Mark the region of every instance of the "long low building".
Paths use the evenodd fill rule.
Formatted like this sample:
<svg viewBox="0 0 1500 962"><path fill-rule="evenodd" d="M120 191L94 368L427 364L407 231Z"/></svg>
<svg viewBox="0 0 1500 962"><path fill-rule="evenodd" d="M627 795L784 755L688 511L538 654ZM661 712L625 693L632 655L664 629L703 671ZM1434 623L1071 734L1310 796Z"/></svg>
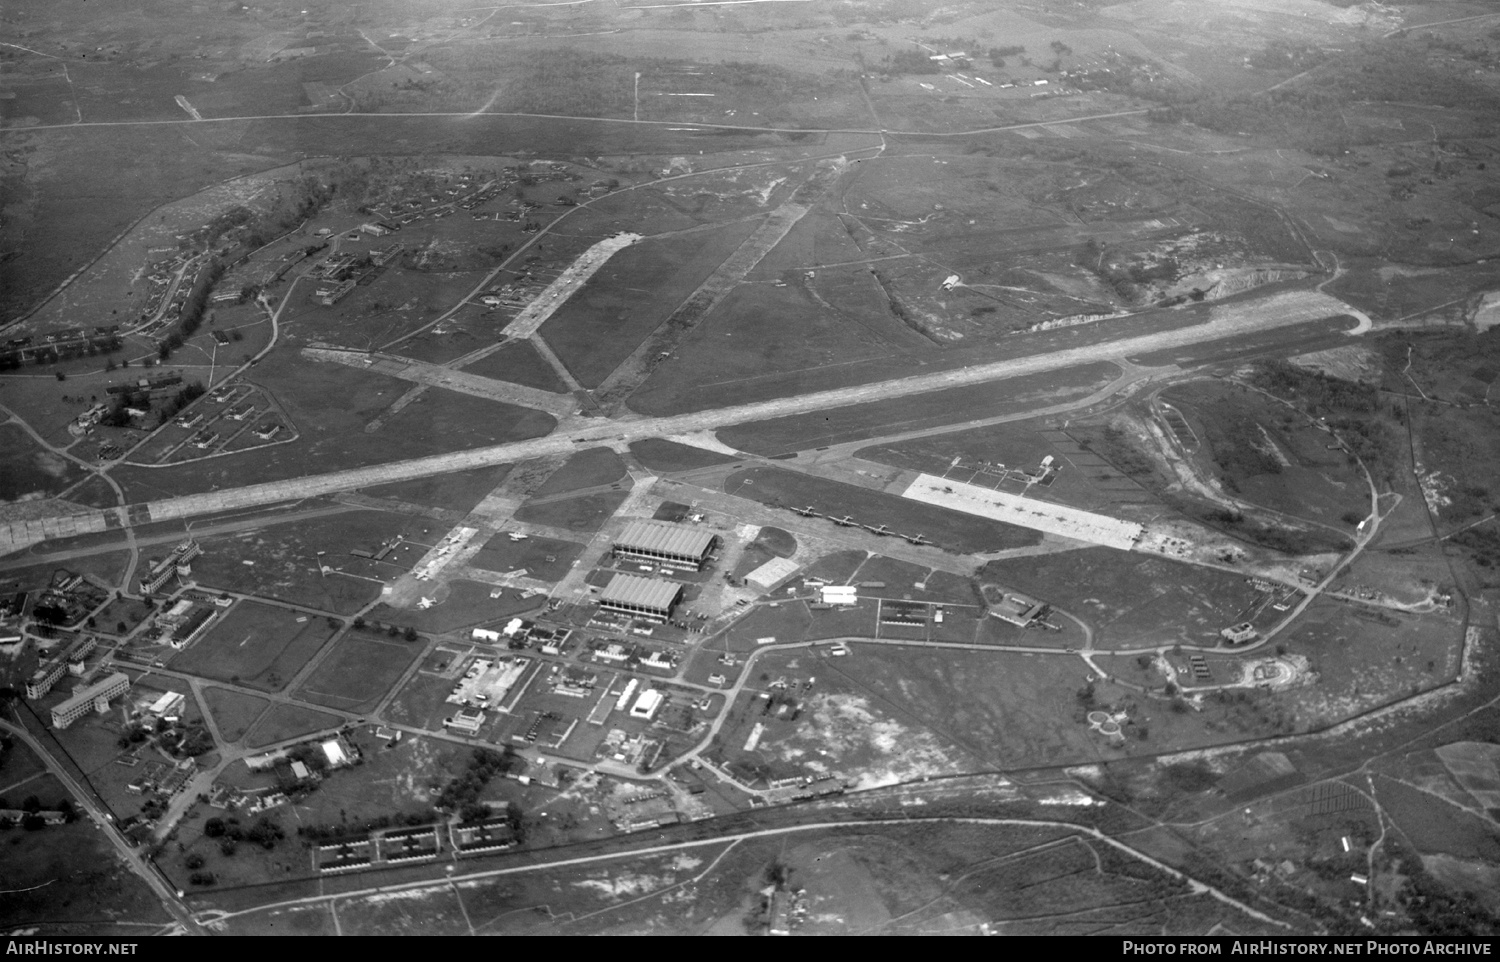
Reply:
<svg viewBox="0 0 1500 962"><path fill-rule="evenodd" d="M971 484L921 473L905 490L902 497L1051 534L1120 550L1132 550L1144 529L1140 524L1080 509L1032 498L1027 498Z"/></svg>
<svg viewBox="0 0 1500 962"><path fill-rule="evenodd" d="M79 690L51 710L51 718L54 729L63 729L92 710L102 714L108 710L109 701L130 690L130 678L122 672L116 672L99 681Z"/></svg>
<svg viewBox="0 0 1500 962"><path fill-rule="evenodd" d="M614 542L613 549L616 556L700 570L705 563L717 539L711 532L699 528L651 520L637 520L629 523Z"/></svg>
<svg viewBox="0 0 1500 962"><path fill-rule="evenodd" d="M681 597L683 586L675 582L624 574L616 574L605 589L600 600L600 606L606 609L660 621L668 620Z"/></svg>

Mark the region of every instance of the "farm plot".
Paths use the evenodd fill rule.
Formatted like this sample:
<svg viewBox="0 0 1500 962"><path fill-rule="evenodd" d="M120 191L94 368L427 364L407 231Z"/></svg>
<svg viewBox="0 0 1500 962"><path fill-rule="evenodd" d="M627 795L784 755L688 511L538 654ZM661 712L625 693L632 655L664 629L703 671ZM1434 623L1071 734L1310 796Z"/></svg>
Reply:
<svg viewBox="0 0 1500 962"><path fill-rule="evenodd" d="M298 690L299 697L314 703L353 712L370 712L423 650L421 646L395 639L384 639L366 634L350 634L339 641L336 647L318 666Z"/></svg>
<svg viewBox="0 0 1500 962"><path fill-rule="evenodd" d="M241 601L202 638L172 659L171 668L216 680L232 682L270 692L280 691L337 630L323 618L255 602Z"/></svg>
<svg viewBox="0 0 1500 962"><path fill-rule="evenodd" d="M725 490L769 505L786 507L811 505L819 514L834 517L851 516L861 523L873 525L884 524L894 531L911 535L922 534L929 542L960 552L989 551L1035 544L1041 539L1037 532L905 499L898 496L773 467L758 467L735 472L724 481Z"/></svg>

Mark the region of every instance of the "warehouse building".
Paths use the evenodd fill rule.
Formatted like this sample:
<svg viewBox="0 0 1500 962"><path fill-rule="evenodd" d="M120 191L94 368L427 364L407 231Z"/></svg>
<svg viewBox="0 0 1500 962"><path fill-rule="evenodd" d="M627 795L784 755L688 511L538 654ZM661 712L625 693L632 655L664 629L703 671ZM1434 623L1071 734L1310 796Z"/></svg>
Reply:
<svg viewBox="0 0 1500 962"><path fill-rule="evenodd" d="M701 570L717 540L712 533L701 529L652 520L638 520L630 522L614 543L613 550L616 557L623 557L694 570Z"/></svg>
<svg viewBox="0 0 1500 962"><path fill-rule="evenodd" d="M673 582L624 574L616 574L605 589L600 600L600 605L605 609L659 621L669 620L673 609L680 599L683 590L682 585Z"/></svg>

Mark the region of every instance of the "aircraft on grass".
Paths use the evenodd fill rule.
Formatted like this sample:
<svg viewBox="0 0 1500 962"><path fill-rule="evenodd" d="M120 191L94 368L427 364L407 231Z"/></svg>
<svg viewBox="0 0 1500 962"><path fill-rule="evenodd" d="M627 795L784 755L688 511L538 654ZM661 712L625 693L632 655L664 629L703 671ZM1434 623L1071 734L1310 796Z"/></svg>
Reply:
<svg viewBox="0 0 1500 962"><path fill-rule="evenodd" d="M922 534L921 533L914 535L904 535L902 536L905 540L914 545L924 545L932 543Z"/></svg>
<svg viewBox="0 0 1500 962"><path fill-rule="evenodd" d="M836 525L846 527L851 527L858 526L858 522L855 521L851 515L847 515L841 518L828 518Z"/></svg>
<svg viewBox="0 0 1500 962"><path fill-rule="evenodd" d="M794 513L804 517L817 517L821 515L810 505L808 506L799 508L795 507L791 509Z"/></svg>

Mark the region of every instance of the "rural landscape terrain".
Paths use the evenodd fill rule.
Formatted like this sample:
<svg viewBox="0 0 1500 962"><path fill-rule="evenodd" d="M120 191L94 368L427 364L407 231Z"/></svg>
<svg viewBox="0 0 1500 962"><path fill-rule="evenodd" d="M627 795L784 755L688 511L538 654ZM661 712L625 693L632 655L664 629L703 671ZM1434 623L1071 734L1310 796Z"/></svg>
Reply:
<svg viewBox="0 0 1500 962"><path fill-rule="evenodd" d="M1500 10L1476 0L1124 0L586 0L558 3L8 0L0 14L0 929L10 935L735 935L1492 936L1500 929L1500 432L1491 398L1500 365Z"/></svg>

